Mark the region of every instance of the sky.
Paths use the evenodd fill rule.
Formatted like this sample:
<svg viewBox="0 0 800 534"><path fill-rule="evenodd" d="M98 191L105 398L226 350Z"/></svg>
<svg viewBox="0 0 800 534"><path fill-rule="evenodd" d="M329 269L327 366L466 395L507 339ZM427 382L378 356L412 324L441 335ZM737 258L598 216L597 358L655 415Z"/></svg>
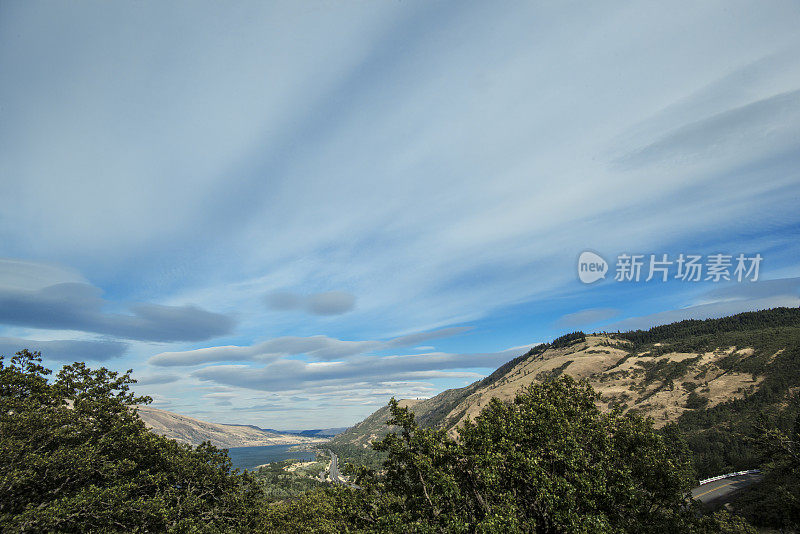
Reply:
<svg viewBox="0 0 800 534"><path fill-rule="evenodd" d="M800 5L796 2L496 2L319 0L252 2L51 2L2 0L0 12L0 354L39 349L50 369L78 360L120 371L133 368L135 392L152 396L153 406L201 419L289 430L350 426L383 405L391 398L422 398L473 382L534 345L575 330L616 331L800 303ZM588 250L603 268L599 280L581 282L579 258ZM694 255L705 270L697 281L679 276L679 262ZM641 263L641 278L625 277L625 256Z"/></svg>

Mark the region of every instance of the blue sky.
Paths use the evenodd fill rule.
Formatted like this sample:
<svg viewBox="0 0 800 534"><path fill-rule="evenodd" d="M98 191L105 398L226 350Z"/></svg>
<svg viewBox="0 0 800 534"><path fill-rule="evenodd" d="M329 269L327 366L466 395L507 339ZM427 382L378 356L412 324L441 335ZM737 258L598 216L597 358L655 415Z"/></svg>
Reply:
<svg viewBox="0 0 800 534"><path fill-rule="evenodd" d="M800 9L796 2L326 2L6 2L0 3L0 335L0 352L8 355L23 347L39 348L52 368L76 359L121 370L132 368L157 407L209 420L288 429L349 426L382 405L391 397L424 397L471 382L535 344L576 329L630 329L692 317L709 317L768 307L800 305L800 63ZM758 281L615 282L615 261L621 253L763 256ZM609 262L609 276L588 286L577 279L577 257L589 249Z"/></svg>

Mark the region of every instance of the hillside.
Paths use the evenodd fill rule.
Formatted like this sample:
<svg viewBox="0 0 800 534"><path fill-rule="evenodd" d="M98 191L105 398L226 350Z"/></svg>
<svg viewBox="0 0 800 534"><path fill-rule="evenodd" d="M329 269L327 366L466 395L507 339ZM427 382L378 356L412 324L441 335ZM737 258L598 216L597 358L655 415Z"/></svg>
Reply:
<svg viewBox="0 0 800 534"><path fill-rule="evenodd" d="M293 430L283 431L283 433L292 434L298 434L302 436L315 437L332 437L346 431L349 427L336 427L334 428L319 429L299 430Z"/></svg>
<svg viewBox="0 0 800 534"><path fill-rule="evenodd" d="M673 424L679 428L697 453L700 473L718 471L748 463L748 453L733 445L712 458L703 456L717 424L728 427L727 440L733 441L732 435L752 435L755 413L771 406L776 414L781 412L789 394L800 387L800 308L779 308L705 321L684 321L643 331L621 333L571 334L534 348L504 365L488 377L462 388L447 390L429 399L402 402L411 408L421 425L448 429L453 436L456 426L467 418L474 418L493 396L508 401L522 388L534 382L563 374L586 379L600 395L599 408L609 410L616 406L625 411L633 410L653 418L657 427ZM385 424L388 408L381 408L366 419L333 439L333 445L367 447L371 441L389 431Z"/></svg>
<svg viewBox="0 0 800 534"><path fill-rule="evenodd" d="M196 445L208 440L215 446L223 448L270 445L323 443L325 439L317 437L308 437L267 431L250 425L227 425L202 421L170 412L146 406L138 406L138 414L148 428L156 433L184 443Z"/></svg>
<svg viewBox="0 0 800 534"><path fill-rule="evenodd" d="M349 427L340 427L324 429L291 430L281 430L269 428L262 428L254 425L234 424L229 424L225 426L236 426L247 427L264 432L281 434L286 435L294 435L308 437L322 437L326 438L334 436L345 431Z"/></svg>
<svg viewBox="0 0 800 534"><path fill-rule="evenodd" d="M411 407L420 423L428 426L447 427L453 435L455 427L466 418L474 418L493 396L503 400L511 400L517 391L535 381L566 374L578 379L586 378L604 400L600 408L609 409L618 404L623 410L636 409L655 418L657 427L674 420L688 409L686 405L691 391L699 386L711 406L734 397L742 397L762 381L764 377L753 378L750 374L731 371L721 368L719 363L732 354L752 354L753 348L722 347L700 353L674 351L664 352L643 350L635 351L633 342L614 335L587 335L584 339L563 347L539 346L505 365L488 377L463 388L447 390L429 399L418 401L403 400L403 405ZM388 431L384 424L389 410L385 407L334 439L335 443L349 442L363 445ZM660 350L666 350L666 345L659 345Z"/></svg>

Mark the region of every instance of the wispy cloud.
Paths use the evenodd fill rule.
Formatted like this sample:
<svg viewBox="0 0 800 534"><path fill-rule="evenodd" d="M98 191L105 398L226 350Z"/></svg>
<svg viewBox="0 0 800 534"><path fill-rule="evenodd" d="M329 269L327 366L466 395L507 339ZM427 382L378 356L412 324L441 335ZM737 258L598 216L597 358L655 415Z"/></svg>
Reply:
<svg viewBox="0 0 800 534"><path fill-rule="evenodd" d="M268 294L265 298L265 302L270 309L281 311L302 311L316 315L340 315L353 310L356 304L356 299L354 295L343 291L332 291L307 295L300 295L290 292L282 291Z"/></svg>
<svg viewBox="0 0 800 534"><path fill-rule="evenodd" d="M61 283L89 283L77 270L60 265L36 261L24 260L16 258L0 258L0 288L23 290L36 290Z"/></svg>
<svg viewBox="0 0 800 534"><path fill-rule="evenodd" d="M43 341L28 339L0 337L0 354L10 357L17 352L25 349L42 352L46 358L64 361L104 361L118 358L124 354L129 345L123 342L104 340L47 340Z"/></svg>
<svg viewBox="0 0 800 534"><path fill-rule="evenodd" d="M472 330L472 327L461 326L453 327L443 328L426 332L422 332L404 335L389 340L384 343L387 348L402 347L414 345L424 342L458 335Z"/></svg>
<svg viewBox="0 0 800 534"><path fill-rule="evenodd" d="M687 163L717 160L721 157L732 158L741 150L751 151L758 150L764 153L780 153L795 146L791 139L795 129L794 123L800 119L800 90L795 90L760 99L726 110L708 118L686 124L643 147L617 160L617 164L627 170L637 166L676 163L683 165Z"/></svg>
<svg viewBox="0 0 800 534"><path fill-rule="evenodd" d="M130 305L131 314L108 313L103 308L110 303L101 298L101 290L88 284L76 283L62 283L34 290L0 289L0 323L44 329L71 330L109 335L126 339L153 341L197 341L213 338L230 332L234 323L230 317L206 311L194 306L168 306L146 303Z"/></svg>
<svg viewBox="0 0 800 534"><path fill-rule="evenodd" d="M246 365L219 365L207 367L192 372L192 377L215 383L264 391L282 391L300 388L312 389L316 387L333 384L340 386L366 381L373 383L395 380L414 380L438 378L471 377L480 376L472 372L453 374L447 370L478 368L494 368L524 352L528 347L514 347L506 350L492 353L453 354L447 353L433 353L376 357L360 357L340 362L304 362L297 360L280 359L258 368Z"/></svg>
<svg viewBox="0 0 800 534"><path fill-rule="evenodd" d="M707 291L698 298L699 303L708 303L757 299L776 297L800 297L800 277L766 280L760 280L754 283L732 284L723 286Z"/></svg>
<svg viewBox="0 0 800 534"><path fill-rule="evenodd" d="M331 360L368 352L379 347L381 343L372 341L347 341L321 336L311 336L309 337L282 337L263 342L249 347L227 346L211 347L179 352L167 352L156 355L149 360L150 364L160 366L188 366L214 362L231 361L270 361L289 355L307 354L317 359L326 360Z"/></svg>
<svg viewBox="0 0 800 534"><path fill-rule="evenodd" d="M266 341L250 346L226 346L210 347L178 352L164 352L150 358L149 364L159 366L189 366L217 362L244 361L259 361L264 362L273 361L285 356L299 355L304 354L316 360L329 361L348 358L357 355L416 344L421 341L449 337L468 331L470 327L451 327L432 331L405 335L384 341L347 341L320 335L305 337L282 337Z"/></svg>
<svg viewBox="0 0 800 534"><path fill-rule="evenodd" d="M178 375L166 373L157 373L159 374L138 375L134 374L134 377L137 381L136 386L146 386L167 384L176 382L182 378Z"/></svg>
<svg viewBox="0 0 800 534"><path fill-rule="evenodd" d="M707 291L696 298L695 303L678 309L666 310L642 316L629 318L601 326L603 330L609 331L643 329L688 319L701 319L716 318L739 313L779 307L800 307L800 278L786 278L788 279L764 280L749 283L732 284Z"/></svg>
<svg viewBox="0 0 800 534"><path fill-rule="evenodd" d="M610 319L620 314L620 310L612 308L595 308L578 311L573 313L566 314L556 321L556 326L563 328L570 328L590 325Z"/></svg>

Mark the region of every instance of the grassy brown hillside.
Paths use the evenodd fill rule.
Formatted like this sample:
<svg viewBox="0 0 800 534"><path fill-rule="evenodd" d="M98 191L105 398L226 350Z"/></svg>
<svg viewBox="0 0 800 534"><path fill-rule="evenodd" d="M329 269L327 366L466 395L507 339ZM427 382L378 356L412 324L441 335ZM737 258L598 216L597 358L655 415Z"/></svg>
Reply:
<svg viewBox="0 0 800 534"><path fill-rule="evenodd" d="M778 414L792 391L800 385L800 308L779 308L705 321L684 321L648 330L624 333L572 334L539 346L502 366L490 376L463 388L448 390L430 399L402 402L411 407L421 425L448 429L454 436L456 426L467 418L475 418L493 397L509 401L525 385L563 374L587 380L600 395L599 407L605 411L617 406L624 411L634 410L653 418L658 428L674 422L699 449L705 449L715 426L722 422L730 429L755 416L749 413L771 405ZM382 408L332 441L333 445L369 447L369 442L391 430L383 424L388 418L388 409ZM699 471L715 471L749 462L745 454L735 458L723 455ZM752 428L742 428L728 435L752 433Z"/></svg>
<svg viewBox="0 0 800 534"><path fill-rule="evenodd" d="M634 342L612 335L587 335L584 339L563 347L540 346L525 354L489 377L463 388L448 390L427 400L402 400L403 405L411 407L422 424L449 428L452 435L456 426L467 418L475 418L493 397L509 401L523 387L546 378L566 374L578 379L586 378L602 398L601 410L619 406L624 410L635 409L654 418L658 427L675 420L689 409L689 396L701 395L704 405L712 406L734 398L741 398L751 392L763 381L763 377L725 369L718 364L732 355L746 356L753 353L753 347L721 347L705 352L689 352L669 351L666 344L656 344L660 351L634 351ZM388 409L384 407L336 438L335 443L349 442L365 445L388 430L384 424L388 417Z"/></svg>
<svg viewBox="0 0 800 534"><path fill-rule="evenodd" d="M227 425L202 421L170 412L146 406L138 406L138 414L148 428L152 431L180 442L195 445L208 441L215 446L225 448L236 447L290 444L323 443L326 439L278 433L262 430L255 427L242 425Z"/></svg>

